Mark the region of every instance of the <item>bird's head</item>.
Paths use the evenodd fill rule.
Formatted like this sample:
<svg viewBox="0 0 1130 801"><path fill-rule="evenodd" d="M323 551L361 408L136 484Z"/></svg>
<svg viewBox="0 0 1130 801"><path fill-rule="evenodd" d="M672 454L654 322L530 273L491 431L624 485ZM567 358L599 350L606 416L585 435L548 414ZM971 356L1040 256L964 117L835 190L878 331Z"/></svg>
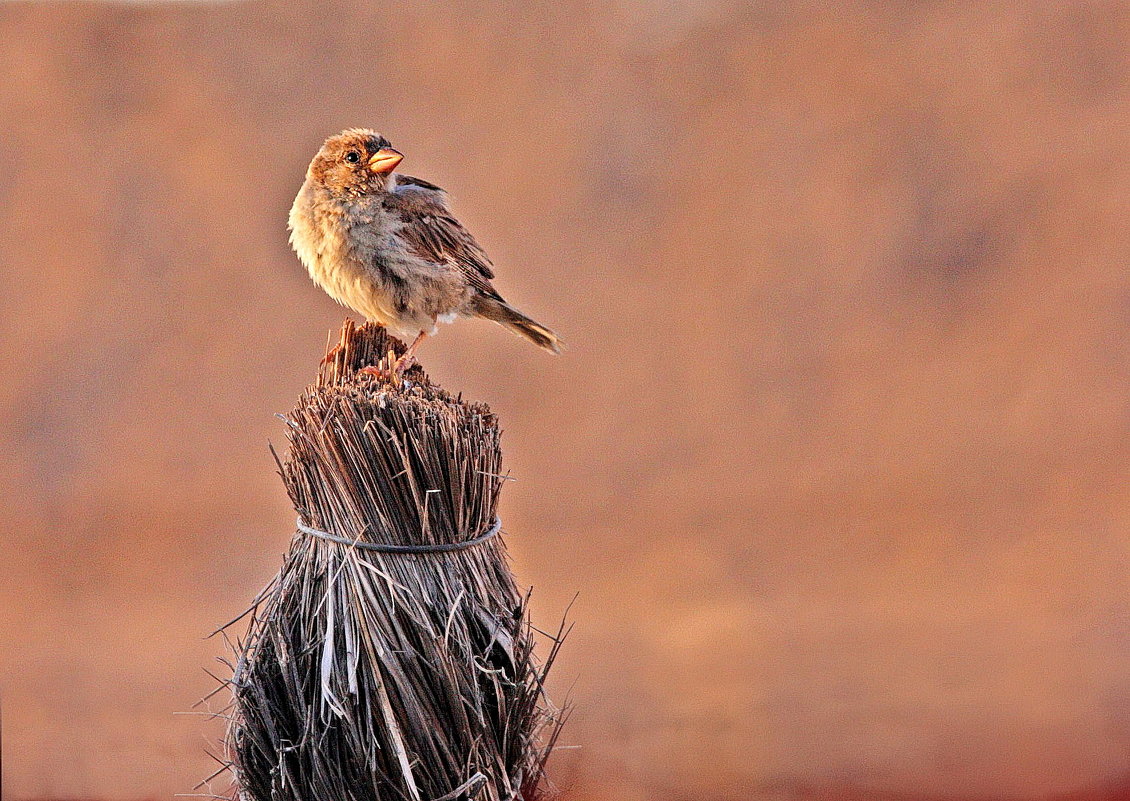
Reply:
<svg viewBox="0 0 1130 801"><path fill-rule="evenodd" d="M349 129L327 139L311 163L308 172L308 179L337 195L360 196L387 191L390 176L404 156L391 147L389 141L379 133L368 129Z"/></svg>

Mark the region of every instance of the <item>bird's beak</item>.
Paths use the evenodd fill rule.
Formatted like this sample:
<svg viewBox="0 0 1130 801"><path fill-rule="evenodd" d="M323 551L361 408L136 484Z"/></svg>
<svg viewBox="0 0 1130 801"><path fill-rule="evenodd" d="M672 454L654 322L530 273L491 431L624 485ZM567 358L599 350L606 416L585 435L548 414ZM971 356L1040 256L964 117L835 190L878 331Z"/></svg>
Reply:
<svg viewBox="0 0 1130 801"><path fill-rule="evenodd" d="M368 162L370 171L379 174L387 174L393 171L403 158L403 154L391 148L382 148L372 155Z"/></svg>

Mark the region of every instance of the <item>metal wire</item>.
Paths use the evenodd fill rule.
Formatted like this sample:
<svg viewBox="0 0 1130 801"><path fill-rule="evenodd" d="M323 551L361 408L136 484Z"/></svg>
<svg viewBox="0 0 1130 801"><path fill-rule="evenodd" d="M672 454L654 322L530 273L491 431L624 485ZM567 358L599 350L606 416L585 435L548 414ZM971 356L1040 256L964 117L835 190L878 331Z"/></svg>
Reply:
<svg viewBox="0 0 1130 801"><path fill-rule="evenodd" d="M466 549L483 543L495 537L501 531L501 520L497 516L489 529L481 535L469 540L453 543L417 544L391 544L362 541L356 538L347 538L314 528L304 523L300 517L296 520L297 529L306 534L319 538L365 550L387 553L412 554L445 553Z"/></svg>

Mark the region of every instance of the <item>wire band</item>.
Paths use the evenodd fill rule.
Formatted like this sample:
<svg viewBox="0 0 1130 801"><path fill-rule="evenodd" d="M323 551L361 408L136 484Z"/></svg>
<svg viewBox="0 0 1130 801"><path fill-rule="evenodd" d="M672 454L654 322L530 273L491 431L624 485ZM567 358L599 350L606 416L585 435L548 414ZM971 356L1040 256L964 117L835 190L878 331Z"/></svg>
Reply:
<svg viewBox="0 0 1130 801"><path fill-rule="evenodd" d="M300 516L296 522L298 530L311 536L341 544L348 545L361 549L385 553L406 554L445 553L466 549L481 544L495 537L501 529L501 520L497 516L489 529L481 535L469 540L453 543L419 544L389 544L363 541L340 536L308 526Z"/></svg>

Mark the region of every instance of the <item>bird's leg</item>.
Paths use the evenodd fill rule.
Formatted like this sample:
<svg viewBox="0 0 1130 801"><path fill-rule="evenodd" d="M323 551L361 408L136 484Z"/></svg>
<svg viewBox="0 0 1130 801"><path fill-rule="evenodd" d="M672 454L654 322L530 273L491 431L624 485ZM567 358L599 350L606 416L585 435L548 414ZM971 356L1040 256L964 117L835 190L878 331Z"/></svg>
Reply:
<svg viewBox="0 0 1130 801"><path fill-rule="evenodd" d="M399 378L410 367L415 360L415 352L421 343L427 336L427 331L421 331L410 345L405 352L396 362L394 366L394 372Z"/></svg>

